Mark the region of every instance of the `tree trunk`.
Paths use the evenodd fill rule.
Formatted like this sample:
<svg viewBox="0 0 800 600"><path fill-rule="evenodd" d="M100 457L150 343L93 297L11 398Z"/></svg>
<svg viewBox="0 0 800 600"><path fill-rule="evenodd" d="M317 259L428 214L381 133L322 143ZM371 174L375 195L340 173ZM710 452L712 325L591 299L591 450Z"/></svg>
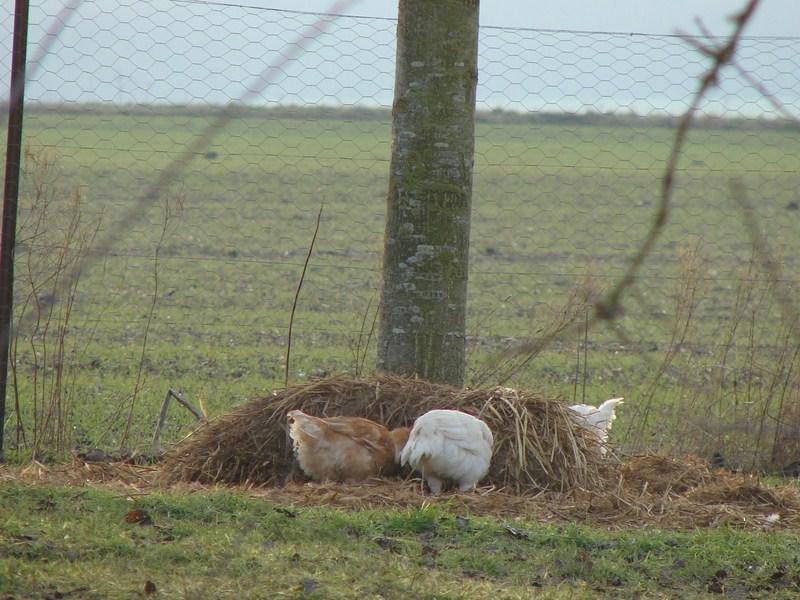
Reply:
<svg viewBox="0 0 800 600"><path fill-rule="evenodd" d="M378 369L462 387L465 380L465 323L474 142L474 118L477 76L478 0L399 0L392 154L389 184L383 270L383 282L378 345Z"/></svg>

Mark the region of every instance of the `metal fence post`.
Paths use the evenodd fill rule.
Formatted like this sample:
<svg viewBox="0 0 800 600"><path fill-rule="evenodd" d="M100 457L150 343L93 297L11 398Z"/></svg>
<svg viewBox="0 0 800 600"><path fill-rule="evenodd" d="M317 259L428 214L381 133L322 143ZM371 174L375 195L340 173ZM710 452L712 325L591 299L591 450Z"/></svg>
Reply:
<svg viewBox="0 0 800 600"><path fill-rule="evenodd" d="M6 392L8 376L8 365L12 320L14 265L14 252L20 173L24 95L29 6L29 0L15 0L15 10L9 103L3 208L2 217L2 238L0 238L0 461L4 460L4 435Z"/></svg>

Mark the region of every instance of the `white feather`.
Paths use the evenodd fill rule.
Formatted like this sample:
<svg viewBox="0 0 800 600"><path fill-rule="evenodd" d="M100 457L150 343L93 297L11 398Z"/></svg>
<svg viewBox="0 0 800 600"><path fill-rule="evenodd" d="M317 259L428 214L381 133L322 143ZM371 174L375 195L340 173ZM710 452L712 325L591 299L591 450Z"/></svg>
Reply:
<svg viewBox="0 0 800 600"><path fill-rule="evenodd" d="M452 410L433 410L422 415L415 422L407 442L401 454L401 464L408 465L422 473L433 493L438 493L444 481L454 482L463 491L475 486L488 472L492 454L493 435L486 423L466 413Z"/></svg>
<svg viewBox="0 0 800 600"><path fill-rule="evenodd" d="M574 412L574 421L595 435L601 444L605 444L608 439L608 432L611 428L612 423L616 418L615 410L617 405L623 403L623 398L614 398L604 402L598 407L585 404L577 404L568 407ZM601 446L601 452L605 455L605 448Z"/></svg>

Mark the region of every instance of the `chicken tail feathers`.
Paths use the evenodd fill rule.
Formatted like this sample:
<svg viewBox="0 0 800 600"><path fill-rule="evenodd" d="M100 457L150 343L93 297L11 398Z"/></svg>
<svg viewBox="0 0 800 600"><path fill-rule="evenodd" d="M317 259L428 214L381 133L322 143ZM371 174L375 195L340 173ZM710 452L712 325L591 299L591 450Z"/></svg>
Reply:
<svg viewBox="0 0 800 600"><path fill-rule="evenodd" d="M430 446L430 441L419 435L412 435L405 446L401 454L400 459L401 466L409 465L413 468L416 469L420 462L426 458L431 456L433 450Z"/></svg>
<svg viewBox="0 0 800 600"><path fill-rule="evenodd" d="M613 398L605 401L598 407L596 417L592 419L595 426L604 430L607 431L611 428L612 421L616 419L615 409L617 405L623 403L623 398Z"/></svg>

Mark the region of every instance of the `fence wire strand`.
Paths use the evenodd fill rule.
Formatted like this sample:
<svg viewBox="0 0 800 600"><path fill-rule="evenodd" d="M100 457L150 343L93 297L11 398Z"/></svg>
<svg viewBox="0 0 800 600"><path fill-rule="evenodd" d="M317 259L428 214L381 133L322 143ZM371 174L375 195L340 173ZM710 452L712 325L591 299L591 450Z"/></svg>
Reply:
<svg viewBox="0 0 800 600"><path fill-rule="evenodd" d="M396 20L342 14L342 3L323 14L194 0L155 5L131 0L33 1L30 40L38 45L26 90L26 167L20 217L31 237L16 249L27 274L17 287L17 335L26 340L15 353L20 398L43 395L51 363L40 360L59 342L43 324L59 322L70 350L63 357L75 372L75 385L97 416L73 413L85 431L130 400L133 372L145 374L133 420L149 423L167 387L205 396L216 413L282 383L288 316L307 247L308 225L322 203L326 207L296 309L290 380L343 370L361 371L375 350L361 347L364 324L372 322L379 283L391 133ZM590 401L627 396L629 449L669 446L681 438L692 451L752 455L754 439L733 440L723 433L760 413L776 421L800 418L774 403L774 380L789 381L789 392L800 401L800 382L792 364L773 374L766 365L786 352L787 309L772 293L797 296L800 211L800 69L796 38L741 35L735 56L695 108L693 125L676 163L669 222L630 280L630 296L609 327L586 327L586 310L613 288L650 227L677 124L711 62L702 45L725 42L704 30L688 44L686 36L499 27L481 27L468 324L470 383L494 383L500 372L514 372L510 385L542 388L568 399L579 393ZM729 189L733 176L752 192L751 213L772 253L768 260L754 252L754 229ZM182 208L163 241L160 200L180 201ZM66 300L52 282L77 280L70 315L59 311ZM98 223L97 242L77 250L73 234ZM525 362L501 364L519 346L538 349ZM637 399L652 406L646 424L635 421ZM3 7L0 12L0 47L11 39ZM688 410L694 414L693 441L681 435ZM155 300L146 352L141 352L149 308ZM156 246L159 289L155 299L152 284ZM60 259L70 270L54 273L47 268ZM689 284L697 306L684 305Z"/></svg>

